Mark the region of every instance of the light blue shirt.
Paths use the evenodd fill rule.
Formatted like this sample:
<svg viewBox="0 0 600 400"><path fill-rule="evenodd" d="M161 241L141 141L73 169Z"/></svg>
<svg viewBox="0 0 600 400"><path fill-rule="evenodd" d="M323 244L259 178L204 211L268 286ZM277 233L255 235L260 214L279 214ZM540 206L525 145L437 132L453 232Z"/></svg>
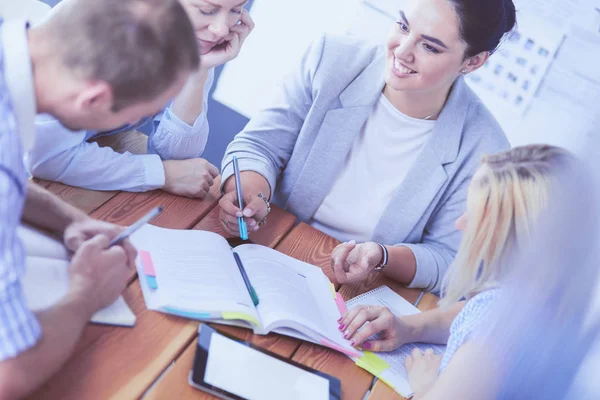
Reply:
<svg viewBox="0 0 600 400"><path fill-rule="evenodd" d="M489 311L497 298L499 293L499 289L493 289L480 293L468 300L464 307L454 320L450 329L450 336L447 345L446 351L440 365L440 374L447 367L454 355L462 345L472 338L474 334L480 326L483 319L487 316Z"/></svg>
<svg viewBox="0 0 600 400"><path fill-rule="evenodd" d="M207 142L209 131L207 113L209 92L214 80L214 69L210 69L202 95L204 100L202 111L192 126L188 125L174 114L170 105L157 119L148 118L141 122L149 129L148 154L136 155L128 152L119 153L108 147L101 147L96 143L87 142L90 138L118 133L135 127L128 127L105 133L86 131L71 131L63 126L55 119L47 115L38 115L36 122L36 145L27 155L25 163L30 174L36 177L94 190L121 190L139 192L161 188L165 182L164 170L162 160L196 158L202 154Z"/></svg>
<svg viewBox="0 0 600 400"><path fill-rule="evenodd" d="M29 58L25 37L25 23L13 21L4 24L0 18L0 92L0 361L12 358L32 347L36 344L41 335L41 327L35 315L28 309L20 282L24 274L25 258L23 246L17 235L17 229L20 223L26 195L27 175L22 161L23 147L21 142L26 126L24 119L27 115L25 110L17 115L15 103L31 105L35 108L32 93L15 93L9 89L7 60L10 56L12 65L20 58ZM18 82L19 87L23 87L23 83L32 87L31 69L25 73L26 65L21 65L22 70L18 77L23 77L30 82ZM32 126L33 119L29 122ZM10 33L4 31L10 29Z"/></svg>

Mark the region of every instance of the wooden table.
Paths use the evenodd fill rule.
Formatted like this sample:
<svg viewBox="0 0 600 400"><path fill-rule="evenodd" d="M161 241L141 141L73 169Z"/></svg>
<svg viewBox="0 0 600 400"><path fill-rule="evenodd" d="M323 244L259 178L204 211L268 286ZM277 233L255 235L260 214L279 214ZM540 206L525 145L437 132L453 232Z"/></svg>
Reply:
<svg viewBox="0 0 600 400"><path fill-rule="evenodd" d="M198 322L147 310L145 306L137 276L133 276L123 295L137 317L135 328L126 328L89 324L85 329L73 355L63 368L30 398L35 399L135 399L143 397L150 399L205 399L213 397L191 388L186 382L195 350ZM162 227L177 229L203 229L223 234L218 219L219 182L215 183L207 197L202 201L179 197L160 191L141 193L98 192L75 188L56 183L37 181L52 192L97 218L124 225L130 224L157 205L164 205L165 211L152 223ZM414 302L421 292L406 288L379 275L367 284L339 286L335 281L329 258L330 253L339 242L303 223L297 224L294 215L274 206L268 224L258 232L250 235L251 242L274 248L288 255L322 268L344 298L348 299L385 283L410 302ZM378 380L373 387L373 376L357 366L346 356L320 346L275 334L265 336L253 335L250 330L219 325L213 325L218 329L251 342L285 357L335 376L341 380L343 399L362 399L371 388L369 399L401 399L394 391ZM421 311L435 307L437 298L426 293L419 305ZM232 244L240 243L239 239L229 238Z"/></svg>

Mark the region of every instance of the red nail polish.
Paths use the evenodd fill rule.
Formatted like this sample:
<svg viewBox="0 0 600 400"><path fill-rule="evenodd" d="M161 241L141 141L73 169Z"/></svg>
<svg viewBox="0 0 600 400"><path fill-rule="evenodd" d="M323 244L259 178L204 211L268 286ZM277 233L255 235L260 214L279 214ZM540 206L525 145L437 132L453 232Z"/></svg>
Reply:
<svg viewBox="0 0 600 400"><path fill-rule="evenodd" d="M342 324L339 326L339 330L342 331L343 331L345 326L346 325Z"/></svg>
<svg viewBox="0 0 600 400"><path fill-rule="evenodd" d="M350 344L351 346L355 346L356 343L354 339L353 338L350 342Z"/></svg>
<svg viewBox="0 0 600 400"><path fill-rule="evenodd" d="M371 345L372 346L370 342L364 342L362 346L363 348L368 350L371 349Z"/></svg>

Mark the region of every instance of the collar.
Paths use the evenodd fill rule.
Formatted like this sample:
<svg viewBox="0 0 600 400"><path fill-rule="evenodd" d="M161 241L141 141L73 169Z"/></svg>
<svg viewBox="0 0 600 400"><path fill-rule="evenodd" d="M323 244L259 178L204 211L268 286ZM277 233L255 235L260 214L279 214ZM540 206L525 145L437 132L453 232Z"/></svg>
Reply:
<svg viewBox="0 0 600 400"><path fill-rule="evenodd" d="M36 113L36 102L31 61L26 33L29 25L24 19L14 19L3 23L0 32L0 39L2 43L4 54L4 65L5 77L19 129L23 149L25 153L33 147L35 140L35 128L34 121Z"/></svg>

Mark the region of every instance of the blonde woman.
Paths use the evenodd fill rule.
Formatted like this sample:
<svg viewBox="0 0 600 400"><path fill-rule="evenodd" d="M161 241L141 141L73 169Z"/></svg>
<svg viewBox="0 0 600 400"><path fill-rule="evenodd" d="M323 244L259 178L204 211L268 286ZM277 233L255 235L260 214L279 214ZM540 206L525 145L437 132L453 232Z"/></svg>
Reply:
<svg viewBox="0 0 600 400"><path fill-rule="evenodd" d="M406 363L410 383L417 399L427 393L442 391L437 376L446 370L454 371L464 366L461 362L465 347L501 291L503 280L510 271L518 248L528 242L539 215L548 205L550 199L548 195L559 174L575 162L574 156L559 148L542 145L531 145L517 148L484 158L470 185L467 200L467 212L455 223L464 233L456 258L445 276L442 293L441 308L417 315L396 317L385 307L370 306L353 309L340 319L340 330L345 330L345 336L364 349L375 351L391 351L407 343L417 342L447 344L447 349L443 358L434 355L432 351L420 352L416 350ZM366 340L378 331L382 333L380 340Z"/></svg>

